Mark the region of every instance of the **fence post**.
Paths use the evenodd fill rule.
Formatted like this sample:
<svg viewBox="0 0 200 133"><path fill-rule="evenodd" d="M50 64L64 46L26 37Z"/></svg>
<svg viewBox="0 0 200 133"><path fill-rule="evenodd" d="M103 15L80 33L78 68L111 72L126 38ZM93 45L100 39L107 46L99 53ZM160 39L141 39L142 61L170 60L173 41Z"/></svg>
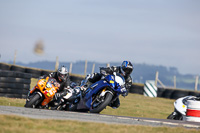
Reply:
<svg viewBox="0 0 200 133"><path fill-rule="evenodd" d="M70 63L69 72L70 74L72 71L72 63Z"/></svg>
<svg viewBox="0 0 200 133"><path fill-rule="evenodd" d="M155 85L157 88L158 77L159 73L160 72L156 71L155 81Z"/></svg>
<svg viewBox="0 0 200 133"><path fill-rule="evenodd" d="M107 67L110 67L110 65L111 64L107 63Z"/></svg>
<svg viewBox="0 0 200 133"><path fill-rule="evenodd" d="M87 71L87 60L85 60L85 67L84 74L86 77Z"/></svg>
<svg viewBox="0 0 200 133"><path fill-rule="evenodd" d="M174 88L176 88L176 76L174 76Z"/></svg>
<svg viewBox="0 0 200 133"><path fill-rule="evenodd" d="M58 69L59 64L58 57L57 55L56 59L55 70L56 72Z"/></svg>
<svg viewBox="0 0 200 133"><path fill-rule="evenodd" d="M95 63L94 63L92 68L92 72L90 73L94 73L95 65Z"/></svg>
<svg viewBox="0 0 200 133"><path fill-rule="evenodd" d="M13 64L15 65L17 53L17 49L16 51L15 49L14 60Z"/></svg>
<svg viewBox="0 0 200 133"><path fill-rule="evenodd" d="M199 76L196 76L195 87L195 91L197 91L198 85Z"/></svg>

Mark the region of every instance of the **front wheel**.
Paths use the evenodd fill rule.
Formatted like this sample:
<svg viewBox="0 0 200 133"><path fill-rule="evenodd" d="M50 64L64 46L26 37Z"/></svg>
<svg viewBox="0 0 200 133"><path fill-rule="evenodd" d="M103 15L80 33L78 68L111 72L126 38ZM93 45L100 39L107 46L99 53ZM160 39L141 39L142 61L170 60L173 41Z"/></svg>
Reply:
<svg viewBox="0 0 200 133"><path fill-rule="evenodd" d="M40 103L41 99L41 96L37 93L33 94L30 98L31 99L27 99L25 106L25 107L30 108L37 108L35 107L39 104L37 103Z"/></svg>
<svg viewBox="0 0 200 133"><path fill-rule="evenodd" d="M105 107L106 109L106 107L110 102L111 101L113 96L112 95L111 93L106 93L104 99L103 99L100 101L96 100L95 102L94 100L90 110L90 113L97 113L101 112Z"/></svg>
<svg viewBox="0 0 200 133"><path fill-rule="evenodd" d="M172 112L167 118L167 119L178 120L183 120L183 117L180 113L176 112Z"/></svg>
<svg viewBox="0 0 200 133"><path fill-rule="evenodd" d="M172 113L166 118L169 119L175 120L176 115L175 115Z"/></svg>

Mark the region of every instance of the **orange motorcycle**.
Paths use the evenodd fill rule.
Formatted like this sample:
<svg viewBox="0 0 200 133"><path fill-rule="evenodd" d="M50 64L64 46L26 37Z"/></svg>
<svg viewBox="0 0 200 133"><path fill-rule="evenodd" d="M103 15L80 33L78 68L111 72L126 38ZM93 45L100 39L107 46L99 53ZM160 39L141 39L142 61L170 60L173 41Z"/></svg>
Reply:
<svg viewBox="0 0 200 133"><path fill-rule="evenodd" d="M47 77L43 79L39 79L35 87L32 88L28 94L26 101L25 107L30 108L49 108L49 103L52 101L55 94L58 90L59 88L59 84L56 80L56 79L49 77Z"/></svg>

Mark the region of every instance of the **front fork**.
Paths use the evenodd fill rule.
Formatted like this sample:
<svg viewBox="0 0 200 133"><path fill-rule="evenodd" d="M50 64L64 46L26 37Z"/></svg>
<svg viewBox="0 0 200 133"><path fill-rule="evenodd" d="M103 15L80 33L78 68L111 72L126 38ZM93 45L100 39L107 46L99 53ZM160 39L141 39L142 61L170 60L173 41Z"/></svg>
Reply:
<svg viewBox="0 0 200 133"><path fill-rule="evenodd" d="M99 96L95 97L95 99L93 99L91 105L93 105L93 103L97 100L99 102L103 102L104 101L103 96L104 98L106 93L111 93L113 96L113 94L109 89L108 91L105 87L101 92Z"/></svg>

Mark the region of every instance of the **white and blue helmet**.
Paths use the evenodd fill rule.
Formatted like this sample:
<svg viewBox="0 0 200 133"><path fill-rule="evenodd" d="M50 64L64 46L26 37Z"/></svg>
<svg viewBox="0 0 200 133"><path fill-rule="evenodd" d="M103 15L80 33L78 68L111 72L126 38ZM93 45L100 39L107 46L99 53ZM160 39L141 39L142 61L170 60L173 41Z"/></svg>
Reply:
<svg viewBox="0 0 200 133"><path fill-rule="evenodd" d="M121 66L121 70L124 75L126 76L131 74L133 70L133 66L131 62L129 61L123 61Z"/></svg>

